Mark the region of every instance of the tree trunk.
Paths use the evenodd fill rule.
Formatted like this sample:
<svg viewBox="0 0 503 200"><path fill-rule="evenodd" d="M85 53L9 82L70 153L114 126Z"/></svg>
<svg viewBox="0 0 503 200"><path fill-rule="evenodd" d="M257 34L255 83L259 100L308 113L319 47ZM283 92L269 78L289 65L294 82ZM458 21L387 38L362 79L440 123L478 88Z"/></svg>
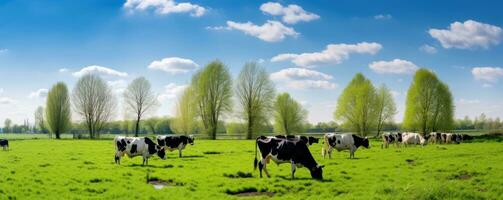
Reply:
<svg viewBox="0 0 503 200"><path fill-rule="evenodd" d="M58 129L55 133L56 135L56 139L60 139L60 134Z"/></svg>
<svg viewBox="0 0 503 200"><path fill-rule="evenodd" d="M137 117L135 128L136 126L135 131L135 137L138 137L139 133L139 126L140 120L140 116Z"/></svg>
<svg viewBox="0 0 503 200"><path fill-rule="evenodd" d="M212 140L216 140L217 125L216 125L212 127L211 132L211 138Z"/></svg>

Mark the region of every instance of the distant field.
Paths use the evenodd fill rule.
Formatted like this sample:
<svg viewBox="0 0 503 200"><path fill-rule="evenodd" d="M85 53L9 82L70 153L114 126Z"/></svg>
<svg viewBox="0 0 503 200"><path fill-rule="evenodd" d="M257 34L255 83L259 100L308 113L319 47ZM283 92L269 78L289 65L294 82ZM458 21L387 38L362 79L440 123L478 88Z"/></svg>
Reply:
<svg viewBox="0 0 503 200"><path fill-rule="evenodd" d="M503 143L494 141L468 143L457 145L431 145L423 147L381 149L379 143L374 141L371 149L358 149L355 160L348 160L349 152L334 153L335 157L330 160L321 158L321 144L316 144L311 147L311 151L318 162L325 165L323 182L312 180L306 168L297 169L296 180L290 180L290 165L268 165L272 178L258 178L258 171L253 171L254 142L245 140L196 140L195 146L188 146L184 153L185 157L180 159L176 152L169 153L166 161L156 157L150 160L150 166L141 166L141 156L131 159L124 157L121 165L115 165L113 159L114 149L113 142L104 140L97 141L85 140L40 140L21 140L11 141L11 151L0 151L0 199L73 199L77 198L122 199L241 199L241 195L257 195L250 198L299 199L500 199L503 195ZM168 185L161 189L155 189L147 180Z"/></svg>

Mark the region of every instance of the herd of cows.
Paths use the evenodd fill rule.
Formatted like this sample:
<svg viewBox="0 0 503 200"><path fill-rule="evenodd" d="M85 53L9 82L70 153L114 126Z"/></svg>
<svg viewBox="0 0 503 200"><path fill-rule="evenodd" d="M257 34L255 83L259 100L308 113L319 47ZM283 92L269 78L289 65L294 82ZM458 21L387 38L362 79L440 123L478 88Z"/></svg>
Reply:
<svg viewBox="0 0 503 200"><path fill-rule="evenodd" d="M307 168L310 172L313 179L323 180L322 170L324 166L317 164L308 147L315 143L319 143L319 139L311 136L289 136L279 135L275 136L261 136L257 137L255 147L255 153L254 168L259 168L261 178L263 170L268 178L270 176L267 170L267 165L272 159L276 164L291 163L291 177L293 180L296 168L303 167ZM188 144L194 145L194 136L172 135L162 135L156 137L157 143L147 137L133 137L115 136L114 141L116 151L115 156L115 163L120 164L121 158L125 155L131 157L142 156L143 160L143 165L148 165L148 159L156 154L162 159L166 159L166 150L170 151L179 150L179 157L182 157L182 151ZM465 140L472 140L471 136L465 134L445 133L433 132L424 136L417 133L404 132L406 133L385 133L381 135L382 143L381 148L388 148L391 143L397 147L401 145L406 146L414 145L439 144L459 143ZM354 158L354 154L360 146L370 149L369 139L366 137L361 137L348 133L344 134L326 133L323 138L322 157L324 158L327 153L330 159L333 149L338 151L349 150L350 158ZM4 150L8 150L9 144L7 139L0 139L0 146ZM260 161L256 157L259 149L261 158Z"/></svg>

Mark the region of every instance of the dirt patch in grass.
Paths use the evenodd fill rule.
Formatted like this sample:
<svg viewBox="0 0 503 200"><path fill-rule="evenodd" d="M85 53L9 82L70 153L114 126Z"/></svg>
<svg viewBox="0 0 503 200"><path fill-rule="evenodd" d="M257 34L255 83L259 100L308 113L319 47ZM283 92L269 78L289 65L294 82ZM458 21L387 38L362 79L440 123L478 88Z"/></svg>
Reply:
<svg viewBox="0 0 503 200"><path fill-rule="evenodd" d="M214 155L223 154L223 152L211 151L207 151L203 152L203 154L210 155Z"/></svg>
<svg viewBox="0 0 503 200"><path fill-rule="evenodd" d="M247 172L243 172L239 171L238 172L234 174L230 174L224 173L223 175L224 177L233 178L249 178L253 177L252 173Z"/></svg>
<svg viewBox="0 0 503 200"><path fill-rule="evenodd" d="M264 190L258 190L254 187L246 187L234 191L230 190L226 190L225 192L230 195L233 195L239 197L247 197L262 196L266 196L271 197L275 195L275 193Z"/></svg>
<svg viewBox="0 0 503 200"><path fill-rule="evenodd" d="M170 187L183 186L186 185L182 182L178 182L171 179L165 180L164 180L154 177L147 179L147 183L153 185L155 189L161 189L165 187Z"/></svg>
<svg viewBox="0 0 503 200"><path fill-rule="evenodd" d="M477 172L471 172L463 170L464 171L460 171L457 173L453 174L448 177L446 177L450 180L466 180L470 179L475 176L481 175L481 173Z"/></svg>
<svg viewBox="0 0 503 200"><path fill-rule="evenodd" d="M405 162L406 160L407 164L412 165L410 166L415 166L416 164L415 160L413 159L406 159Z"/></svg>

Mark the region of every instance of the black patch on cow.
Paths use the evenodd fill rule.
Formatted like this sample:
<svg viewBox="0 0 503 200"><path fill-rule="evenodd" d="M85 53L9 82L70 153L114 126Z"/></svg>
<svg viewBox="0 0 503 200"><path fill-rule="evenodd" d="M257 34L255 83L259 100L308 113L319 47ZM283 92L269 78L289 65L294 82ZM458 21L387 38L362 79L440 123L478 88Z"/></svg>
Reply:
<svg viewBox="0 0 503 200"><path fill-rule="evenodd" d="M0 139L0 146L3 147L8 147L9 146L8 141L7 139Z"/></svg>
<svg viewBox="0 0 503 200"><path fill-rule="evenodd" d="M341 141L340 140L336 140L337 144L341 144Z"/></svg>
<svg viewBox="0 0 503 200"><path fill-rule="evenodd" d="M137 144L133 144L131 147L130 153L133 154L137 152Z"/></svg>
<svg viewBox="0 0 503 200"><path fill-rule="evenodd" d="M165 141L161 139L157 139L158 145L163 146L165 146Z"/></svg>
<svg viewBox="0 0 503 200"><path fill-rule="evenodd" d="M146 137L144 138L146 145L147 143L148 149L149 154L153 154L157 152L156 145L150 138Z"/></svg>
<svg viewBox="0 0 503 200"><path fill-rule="evenodd" d="M312 145L314 143L319 143L319 138L315 138L315 137L310 136L309 135L308 140L309 145Z"/></svg>
<svg viewBox="0 0 503 200"><path fill-rule="evenodd" d="M117 149L122 152L123 151L127 150L126 149L126 144L124 139L119 140L121 141L117 141Z"/></svg>
<svg viewBox="0 0 503 200"><path fill-rule="evenodd" d="M358 148L360 146L364 146L366 148L370 147L369 146L369 140L366 138L362 138L353 134L352 135L354 141L354 145Z"/></svg>
<svg viewBox="0 0 503 200"><path fill-rule="evenodd" d="M165 144L160 146L165 146L173 149L176 148L178 148L180 144L184 144L185 145L189 143L193 144L193 138L190 142L189 139L189 137L181 135L182 136L178 136L174 135L175 136L165 136L164 143Z"/></svg>
<svg viewBox="0 0 503 200"><path fill-rule="evenodd" d="M398 142L402 142L402 133L397 133L398 136L397 139Z"/></svg>

